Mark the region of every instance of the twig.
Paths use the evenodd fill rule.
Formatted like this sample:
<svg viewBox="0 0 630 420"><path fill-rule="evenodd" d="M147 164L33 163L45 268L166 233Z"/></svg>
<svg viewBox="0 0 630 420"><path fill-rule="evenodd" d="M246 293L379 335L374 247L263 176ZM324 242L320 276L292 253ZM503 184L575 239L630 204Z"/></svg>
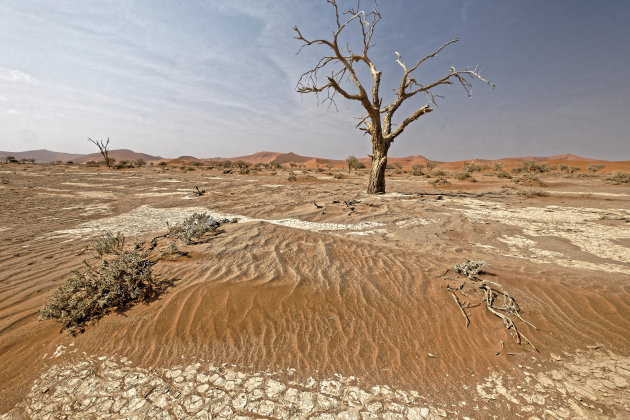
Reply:
<svg viewBox="0 0 630 420"><path fill-rule="evenodd" d="M446 289L451 293L462 313L466 320L466 327L467 329L470 323L470 322L468 314L466 313L459 300L452 288L451 287L447 285Z"/></svg>
<svg viewBox="0 0 630 420"><path fill-rule="evenodd" d="M502 350L503 350L504 346L504 343L501 339L500 343L500 347L499 351L496 352L495 355L499 355Z"/></svg>
<svg viewBox="0 0 630 420"><path fill-rule="evenodd" d="M437 278L445 276L450 270L450 268L447 268L445 271L440 274L436 275L432 275L431 278Z"/></svg>

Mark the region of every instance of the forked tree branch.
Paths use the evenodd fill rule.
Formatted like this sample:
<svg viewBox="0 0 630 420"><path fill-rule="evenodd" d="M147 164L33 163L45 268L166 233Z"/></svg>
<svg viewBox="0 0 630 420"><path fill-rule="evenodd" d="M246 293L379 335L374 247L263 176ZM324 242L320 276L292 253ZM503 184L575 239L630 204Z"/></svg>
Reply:
<svg viewBox="0 0 630 420"><path fill-rule="evenodd" d="M322 57L313 68L300 75L296 89L300 93L326 93L326 97L322 102L329 102L336 107L335 98L338 94L347 99L359 101L366 110L366 115L360 118L357 128L372 135L373 141L384 142L385 150L404 131L407 126L425 114L433 111L431 104L423 105L405 119L395 129L392 121L395 114L404 102L422 92L435 106L437 98L443 98L433 90L442 85L460 84L468 95L472 95L472 81L477 79L493 87L495 86L482 76L476 67L457 71L455 67L450 67L448 74L433 82L424 84L419 82L414 74L422 64L435 57L447 47L457 42L457 38L443 44L431 53L416 61L410 68L404 63L400 54L396 52L396 61L403 71L401 82L398 88L393 90L397 97L388 105L382 108L380 94L381 73L368 56L376 24L382 19L375 2L373 11L367 12L360 9L360 0L355 7L341 13L336 0L326 0L334 8L336 28L332 33L332 39L311 39L304 36L297 26L293 28L296 34L294 38L302 42L299 53L306 47L314 45L324 46L330 50L331 54ZM358 25L362 44L360 53L355 53L348 44L345 48L339 45L341 35L354 21ZM371 99L358 77L356 66L359 62L367 66L372 77ZM341 85L351 80L356 87L356 91L351 91Z"/></svg>

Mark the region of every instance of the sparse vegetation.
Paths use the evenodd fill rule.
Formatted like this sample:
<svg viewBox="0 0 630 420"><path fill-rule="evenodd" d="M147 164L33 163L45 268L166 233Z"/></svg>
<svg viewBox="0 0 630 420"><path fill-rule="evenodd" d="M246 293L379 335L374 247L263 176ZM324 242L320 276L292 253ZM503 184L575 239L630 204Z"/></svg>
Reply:
<svg viewBox="0 0 630 420"><path fill-rule="evenodd" d="M120 232L113 233L108 231L99 236L93 241L91 245L91 249L100 257L107 254L114 254L118 255L123 252L125 241L124 235Z"/></svg>
<svg viewBox="0 0 630 420"><path fill-rule="evenodd" d="M472 176L470 172L466 171L464 171L462 172L456 173L454 177L459 180L464 181L473 182L477 182L477 180Z"/></svg>
<svg viewBox="0 0 630 420"><path fill-rule="evenodd" d="M451 184L444 176L440 176L430 181L428 183L434 187L450 185Z"/></svg>
<svg viewBox="0 0 630 420"><path fill-rule="evenodd" d="M591 164L587 166L587 171L588 169L589 173L593 174L599 171L605 167L605 165L601 164Z"/></svg>
<svg viewBox="0 0 630 420"><path fill-rule="evenodd" d="M506 171L501 170L499 171L498 171L494 174L500 179L512 179L512 176L508 173Z"/></svg>
<svg viewBox="0 0 630 420"><path fill-rule="evenodd" d="M365 168L365 165L358 160L355 156L350 156L346 158L345 163L346 161L346 166L348 169L348 173L350 173L352 169L360 169Z"/></svg>
<svg viewBox="0 0 630 420"><path fill-rule="evenodd" d="M511 180L518 185L527 186L532 186L545 187L547 186L543 181L539 179L537 175L523 174L522 176L516 177Z"/></svg>
<svg viewBox="0 0 630 420"><path fill-rule="evenodd" d="M549 168L544 164L539 164L533 161L522 161L520 167L513 168L512 171L513 173L517 174L525 172L526 173L539 173L537 174L548 172Z"/></svg>
<svg viewBox="0 0 630 420"><path fill-rule="evenodd" d="M466 262L459 264L454 264L453 268L456 273L460 274L472 279L476 279L479 275L483 273L482 268L488 264L484 261L476 261L466 260Z"/></svg>
<svg viewBox="0 0 630 420"><path fill-rule="evenodd" d="M121 312L129 307L132 303L151 299L159 290L160 286L152 276L151 268L152 263L146 259L146 254L134 250L124 252L111 260L102 260L101 265L95 268L85 263L86 267L83 271L75 270L45 303L40 312L40 319L58 319L66 331L72 335L84 331L86 323L100 318L113 310Z"/></svg>
<svg viewBox="0 0 630 420"><path fill-rule="evenodd" d="M414 164L412 167L412 175L416 176L420 176L424 175L423 168L424 170L424 165L420 164Z"/></svg>
<svg viewBox="0 0 630 420"><path fill-rule="evenodd" d="M344 177L343 173L339 172L340 173L336 173L334 176L335 179L343 179Z"/></svg>
<svg viewBox="0 0 630 420"><path fill-rule="evenodd" d="M481 172L483 168L482 167L481 165L477 164L474 162L468 162L464 164L463 170L466 172Z"/></svg>
<svg viewBox="0 0 630 420"><path fill-rule="evenodd" d="M294 172L290 171L287 179L289 182L293 182L297 181L297 177Z"/></svg>
<svg viewBox="0 0 630 420"><path fill-rule="evenodd" d="M195 212L189 217L174 225L169 225L168 228L167 236L176 238L188 244L193 244L202 242L209 238L217 234L222 223L232 222L228 220L217 220L206 213L199 213Z"/></svg>
<svg viewBox="0 0 630 420"><path fill-rule="evenodd" d="M517 195L522 196L527 198L544 197L548 196L550 195L546 192L540 190L536 190L530 189L532 190L519 190Z"/></svg>
<svg viewBox="0 0 630 420"><path fill-rule="evenodd" d="M626 184L630 183L630 173L619 172L615 172L615 173L607 177L606 180L609 183L616 185Z"/></svg>

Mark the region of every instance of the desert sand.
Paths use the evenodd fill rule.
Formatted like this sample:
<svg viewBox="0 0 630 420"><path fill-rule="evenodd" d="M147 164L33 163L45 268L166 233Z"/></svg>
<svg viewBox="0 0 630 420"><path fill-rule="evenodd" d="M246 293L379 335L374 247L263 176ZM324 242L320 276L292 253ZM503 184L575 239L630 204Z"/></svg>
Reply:
<svg viewBox="0 0 630 420"><path fill-rule="evenodd" d="M387 177L388 194L366 195L367 176L360 172L337 179L324 173L298 171L298 182L288 182L285 170L248 175L224 174L218 170L183 171L174 167L113 170L73 166L0 165L0 240L0 414L0 418L190 418L630 418L630 187L605 183L603 178L543 174L546 196L523 197L518 190L531 190L487 173L475 174L478 182L450 180L451 185L433 187L426 178L402 173ZM158 236L171 224L197 211L239 219L207 243L188 246L189 256L157 262L153 273L175 283L153 303L136 305L122 314L111 313L73 337L61 331L57 321L37 321L40 307L72 269L80 268L89 242L102 231L123 231L130 243ZM465 282L452 268L467 259L486 261L484 278L500 283L517 301L528 324L519 321L519 328L537 347L517 343L502 321L482 306L468 308L469 327L449 290ZM208 191L202 197L191 194L194 185ZM589 162L568 162L580 168Z"/></svg>

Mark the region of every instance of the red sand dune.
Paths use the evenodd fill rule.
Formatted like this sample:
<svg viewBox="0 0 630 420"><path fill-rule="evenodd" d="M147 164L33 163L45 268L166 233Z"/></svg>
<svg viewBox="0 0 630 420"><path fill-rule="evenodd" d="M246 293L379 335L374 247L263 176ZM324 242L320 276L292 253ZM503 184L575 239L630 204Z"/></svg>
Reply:
<svg viewBox="0 0 630 420"><path fill-rule="evenodd" d="M156 161L162 159L158 156L154 156L142 153L135 152L131 150L127 149L118 149L109 151L109 156L119 162L124 160L131 161L142 159L148 162L151 161ZM73 160L76 163L97 162L103 160L103 156L99 153L93 153L91 154L85 155L78 157Z"/></svg>

